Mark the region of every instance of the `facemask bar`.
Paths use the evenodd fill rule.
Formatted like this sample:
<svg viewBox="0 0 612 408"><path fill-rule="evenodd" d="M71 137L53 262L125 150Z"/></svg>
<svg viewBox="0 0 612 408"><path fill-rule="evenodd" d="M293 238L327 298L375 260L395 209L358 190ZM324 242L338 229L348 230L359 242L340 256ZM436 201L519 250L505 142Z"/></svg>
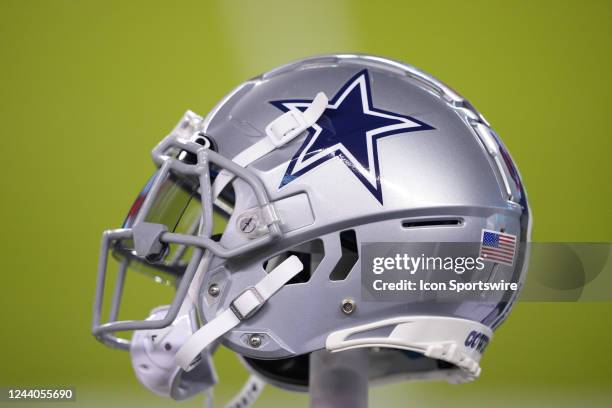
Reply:
<svg viewBox="0 0 612 408"><path fill-rule="evenodd" d="M231 258L251 251L281 237L280 221L261 181L250 171L202 145L185 140L174 132L159 143L152 151L153 161L160 167L159 174L155 180L131 228L108 230L103 233L101 245L94 304L92 332L97 339L110 347L128 350L130 346L130 340L117 337L114 333L120 331L159 329L167 327L176 319L205 250L221 258ZM117 321L127 267L127 260L123 260L120 266L112 298L109 322L101 323L101 316L109 249L115 240L134 240L136 255L142 258L155 253L164 245L175 244L194 247L191 257L166 316L160 320L139 320ZM209 169L210 162L230 172L247 183L252 189L264 218L267 222L267 233L258 237L239 247L233 248L226 248L211 238L213 227L213 198ZM202 213L198 235L191 235L168 232L165 225L144 222L154 201L158 195L163 181L171 172L180 175L198 177L202 208ZM198 161L195 165L181 162L168 153L173 149L179 149L196 155ZM188 114L181 124L191 119Z"/></svg>

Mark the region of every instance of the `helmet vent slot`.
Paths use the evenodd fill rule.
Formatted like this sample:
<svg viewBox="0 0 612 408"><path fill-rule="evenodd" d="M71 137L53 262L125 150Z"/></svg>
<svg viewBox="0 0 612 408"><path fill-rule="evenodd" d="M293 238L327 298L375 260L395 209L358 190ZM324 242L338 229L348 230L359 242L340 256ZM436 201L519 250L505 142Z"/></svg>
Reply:
<svg viewBox="0 0 612 408"><path fill-rule="evenodd" d="M450 219L436 219L414 220L410 220L402 221L402 227L405 228L436 227L455 226L460 226L464 223L462 219Z"/></svg>
<svg viewBox="0 0 612 408"><path fill-rule="evenodd" d="M341 281L346 279L359 258L357 240L356 234L354 230L347 230L341 232L339 236L342 254L338 262L330 274L329 278L333 281Z"/></svg>
<svg viewBox="0 0 612 408"><path fill-rule="evenodd" d="M290 280L287 284L288 285L303 283L307 283L321 262L324 256L324 247L321 239L316 239L296 246L267 260L263 263L263 267L268 273L290 256L294 255L297 256L305 268Z"/></svg>

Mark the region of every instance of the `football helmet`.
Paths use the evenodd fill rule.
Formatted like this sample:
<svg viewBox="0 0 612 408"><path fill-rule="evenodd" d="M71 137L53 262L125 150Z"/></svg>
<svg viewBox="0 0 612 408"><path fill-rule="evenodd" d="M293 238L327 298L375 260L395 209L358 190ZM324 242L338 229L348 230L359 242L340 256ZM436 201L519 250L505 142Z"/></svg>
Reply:
<svg viewBox="0 0 612 408"><path fill-rule="evenodd" d="M340 351L355 348L369 348L369 376L372 383L413 378L469 381L478 376L481 353L496 327L505 319L518 294L494 293L483 299L449 303L426 298L419 302L369 301L362 299L360 252L363 242L480 242L483 229L513 235L521 244L529 240L531 218L523 183L509 153L482 115L466 100L432 76L404 63L367 55L330 55L304 59L281 67L241 84L220 101L205 118L188 111L168 136L152 150L153 161L158 168L133 205L121 229L105 231L102 238L93 321L93 335L108 346L130 350L138 378L155 393L181 399L210 388L217 380L209 357L220 343L235 352L258 379L290 390L308 390L308 355L318 350ZM138 270L177 287L172 304L154 310L147 320L118 321L123 281L128 270ZM524 282L528 253L520 249L512 265L486 261L487 269L507 281ZM101 315L108 260L118 261L119 269L108 322L102 323ZM120 331L135 331L131 340L116 336Z"/></svg>

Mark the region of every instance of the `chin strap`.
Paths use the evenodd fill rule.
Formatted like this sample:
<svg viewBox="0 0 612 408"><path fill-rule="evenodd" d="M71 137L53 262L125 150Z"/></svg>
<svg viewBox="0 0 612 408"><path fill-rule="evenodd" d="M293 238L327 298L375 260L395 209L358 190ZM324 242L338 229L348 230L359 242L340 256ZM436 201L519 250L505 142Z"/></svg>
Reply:
<svg viewBox="0 0 612 408"><path fill-rule="evenodd" d="M198 357L202 351L220 337L257 312L270 297L279 290L292 278L303 270L303 265L296 256L291 256L269 273L258 283L253 287L247 289L232 301L229 308L217 316L194 333L184 345L180 348L175 357L175 361L186 371L193 369L199 362ZM266 137L244 150L231 160L243 167L247 166L278 148L288 143L314 125L327 108L328 98L323 92L319 92L310 105L304 112L293 108L281 115L270 123L265 129ZM254 403L263 389L265 383L252 374L239 393L225 408L248 408ZM215 201L223 190L234 178L234 174L224 169L216 177L212 187L212 195ZM206 395L204 407L212 408L213 403L212 390Z"/></svg>
<svg viewBox="0 0 612 408"><path fill-rule="evenodd" d="M263 139L247 148L233 158L233 161L243 167L245 167L276 149L286 144L295 138L317 122L327 107L328 101L327 97L323 92L319 92L314 99L308 108L303 112L293 108L281 115L270 123L265 129L266 135ZM216 178L213 188L213 196L218 196L228 183L234 178L234 174L224 169L223 169Z"/></svg>
<svg viewBox="0 0 612 408"><path fill-rule="evenodd" d="M195 332L176 354L175 359L180 366L186 371L190 371L198 362L197 358L204 349L220 337L238 325L241 321L249 318L257 312L273 294L279 290L292 278L303 270L303 266L297 256L291 256L269 273L253 287L248 288L239 295L230 303L230 307L219 314Z"/></svg>

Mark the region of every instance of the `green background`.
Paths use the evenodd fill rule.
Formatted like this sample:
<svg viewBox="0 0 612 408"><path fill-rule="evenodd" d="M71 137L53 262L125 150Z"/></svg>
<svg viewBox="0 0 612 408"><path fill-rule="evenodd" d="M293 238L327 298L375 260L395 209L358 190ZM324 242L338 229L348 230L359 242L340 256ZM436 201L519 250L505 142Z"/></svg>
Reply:
<svg viewBox="0 0 612 408"><path fill-rule="evenodd" d="M49 1L0 0L0 176L2 220L0 318L0 386L76 385L79 406L172 406L172 402L151 395L135 381L127 354L102 347L89 335L91 305L100 234L106 228L119 226L136 193L154 169L148 152L173 126L187 108L205 114L224 94L242 81L293 59L328 52L365 52L406 61L438 77L469 99L488 119L506 143L522 172L535 218L533 236L536 241L612 241L610 139L612 51L612 1L429 1L425 2L279 1ZM405 383L371 390L371 406L432 406L563 405L612 406L611 303L520 303L497 334L484 357L482 378L471 384ZM216 394L225 402L247 376L227 350L216 358L221 381ZM267 388L259 406L307 406L307 397ZM135 310L148 310L160 288L135 289ZM200 406L200 397L182 406Z"/></svg>

